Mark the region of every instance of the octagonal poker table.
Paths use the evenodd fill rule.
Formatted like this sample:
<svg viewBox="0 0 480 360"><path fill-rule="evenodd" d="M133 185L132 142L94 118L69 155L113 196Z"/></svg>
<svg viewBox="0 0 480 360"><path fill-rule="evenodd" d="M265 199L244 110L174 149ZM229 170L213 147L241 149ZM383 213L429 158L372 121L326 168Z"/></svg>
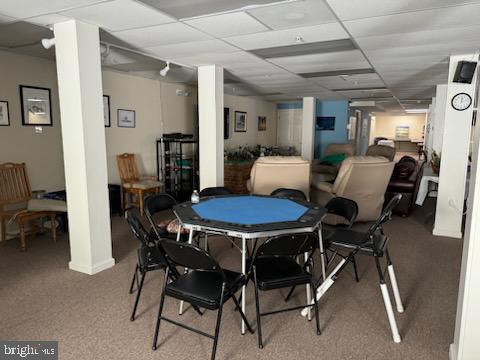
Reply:
<svg viewBox="0 0 480 360"><path fill-rule="evenodd" d="M189 242L192 242L193 232L201 232L208 234L218 234L242 239L242 273L246 273L247 240L295 233L318 232L323 274L325 267L323 253L323 243L321 237L321 220L326 212L325 208L309 202L293 198L286 198L258 195L227 195L202 198L198 204L187 202L173 206L174 212L180 222L182 228L189 229ZM242 309L245 313L245 288L242 288ZM242 320L242 334L246 331ZM309 296L309 290L307 290L307 301Z"/></svg>

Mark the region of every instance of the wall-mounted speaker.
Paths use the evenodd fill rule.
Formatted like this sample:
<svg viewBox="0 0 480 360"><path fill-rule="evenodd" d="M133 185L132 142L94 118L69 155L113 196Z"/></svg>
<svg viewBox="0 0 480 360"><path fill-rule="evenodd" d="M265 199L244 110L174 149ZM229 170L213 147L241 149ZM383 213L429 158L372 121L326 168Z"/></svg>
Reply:
<svg viewBox="0 0 480 360"><path fill-rule="evenodd" d="M452 82L466 83L471 84L477 66L477 62L462 61L458 61L457 68Z"/></svg>

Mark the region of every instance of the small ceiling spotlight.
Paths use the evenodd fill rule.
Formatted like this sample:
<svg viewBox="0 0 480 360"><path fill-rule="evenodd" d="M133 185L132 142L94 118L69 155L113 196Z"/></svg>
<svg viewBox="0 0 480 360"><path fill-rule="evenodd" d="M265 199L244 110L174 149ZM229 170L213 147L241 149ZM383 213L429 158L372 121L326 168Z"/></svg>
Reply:
<svg viewBox="0 0 480 360"><path fill-rule="evenodd" d="M163 77L165 77L169 71L170 69L170 62L168 61L167 60L166 65L163 69L160 70L159 74Z"/></svg>
<svg viewBox="0 0 480 360"><path fill-rule="evenodd" d="M50 49L51 47L55 45L55 38L53 38L47 39L45 38L41 40L41 42L42 46L46 49Z"/></svg>

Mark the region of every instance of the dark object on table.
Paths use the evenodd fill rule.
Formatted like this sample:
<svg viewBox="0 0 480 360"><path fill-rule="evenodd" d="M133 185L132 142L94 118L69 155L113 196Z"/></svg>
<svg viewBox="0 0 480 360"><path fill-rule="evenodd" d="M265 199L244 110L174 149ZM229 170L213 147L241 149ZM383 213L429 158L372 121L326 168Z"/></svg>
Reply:
<svg viewBox="0 0 480 360"><path fill-rule="evenodd" d="M385 204L389 201L397 194L401 194L402 197L398 205L394 210L395 213L405 216L409 215L414 206L424 169L425 161L419 162L412 157L408 156L403 156L395 166L385 194Z"/></svg>
<svg viewBox="0 0 480 360"><path fill-rule="evenodd" d="M306 196L301 190L295 189L280 188L275 190L269 195L277 197L291 198L298 199L306 201L307 200Z"/></svg>
<svg viewBox="0 0 480 360"><path fill-rule="evenodd" d="M387 247L389 238L384 234L383 225L391 219L392 211L399 203L401 199L401 194L396 194L385 207L380 216L367 232L359 232L348 229L339 229L333 233L329 240L329 249L346 252L343 256L343 260L321 285L318 291L323 294L333 283L349 262L353 259L356 254L374 257L375 262L379 277L380 287L392 333L393 340L397 343L401 341L393 311L385 275L388 269L388 276L390 279L396 304L397 310L400 314L404 311L400 295L392 262ZM380 258L386 257L387 268L383 269L380 263Z"/></svg>
<svg viewBox="0 0 480 360"><path fill-rule="evenodd" d="M156 350L161 320L165 321L209 338L213 340L211 359L215 359L224 303L231 298L250 332L254 333L245 316L235 295L245 283L246 279L243 274L221 268L214 258L205 251L193 245L180 243L172 240L166 240L161 242L169 261L174 265L167 268L160 304L153 344L153 350ZM184 301L196 306L210 310L218 310L214 335L206 333L162 316L165 296ZM168 273L176 266L184 267L191 270L168 284Z"/></svg>
<svg viewBox="0 0 480 360"><path fill-rule="evenodd" d="M314 308L316 324L316 331L317 335L321 335L316 297L314 295L314 303L301 306L291 307L263 313L260 310L260 303L258 290L266 291L292 287L303 285L310 286L310 289L315 289L312 272L313 267L312 260L312 255L318 242L318 237L312 233L305 234L283 235L269 239L259 247L252 261L250 274L253 278L255 289L258 343L259 348L263 348L263 344L261 328L261 317L278 313L300 309L313 306ZM303 266L297 263L295 259L299 256L308 252L308 257Z"/></svg>
<svg viewBox="0 0 480 360"><path fill-rule="evenodd" d="M146 274L148 272L159 270L165 270L167 264L165 259L158 249L155 242L156 238L151 236L142 224L137 214L135 213L136 209L129 209L125 211L125 217L130 228L130 229L135 237L140 242L140 246L137 250L137 262L129 291L132 295L135 282L137 285L137 293L133 310L129 320L134 321L136 312L143 286ZM141 277L139 283L139 272Z"/></svg>

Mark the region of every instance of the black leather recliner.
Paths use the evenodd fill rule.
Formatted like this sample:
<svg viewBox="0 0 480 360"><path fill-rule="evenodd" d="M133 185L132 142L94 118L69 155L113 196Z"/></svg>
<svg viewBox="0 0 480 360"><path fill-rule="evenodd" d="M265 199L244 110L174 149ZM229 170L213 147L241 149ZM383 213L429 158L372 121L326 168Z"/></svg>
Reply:
<svg viewBox="0 0 480 360"><path fill-rule="evenodd" d="M425 162L420 163L412 157L408 156L403 156L395 166L385 195L385 204L389 202L396 194L402 194L401 201L395 209L394 212L403 216L407 216L413 208L418 191L419 186L422 175Z"/></svg>

